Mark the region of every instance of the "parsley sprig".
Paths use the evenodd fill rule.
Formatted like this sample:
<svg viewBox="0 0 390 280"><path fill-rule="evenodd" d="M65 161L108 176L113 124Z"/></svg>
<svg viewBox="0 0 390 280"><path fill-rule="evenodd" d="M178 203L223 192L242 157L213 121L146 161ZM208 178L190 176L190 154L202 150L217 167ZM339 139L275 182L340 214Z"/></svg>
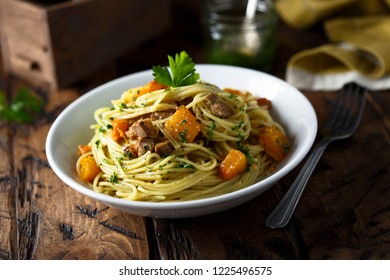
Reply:
<svg viewBox="0 0 390 280"><path fill-rule="evenodd" d="M189 85L194 84L198 81L200 76L196 72L195 65L192 61L191 57L184 51L182 51L178 54L176 54L174 58L168 55L169 66L171 71L169 71L167 67L163 67L159 65L152 68L155 79L159 83L167 86L176 87Z"/></svg>
<svg viewBox="0 0 390 280"><path fill-rule="evenodd" d="M23 88L18 90L15 97L12 101L7 104L6 100L6 96L4 92L0 91L0 118L4 120L9 122L24 123L31 123L37 113L41 113L43 111L44 101L33 93L32 91L26 88Z"/></svg>

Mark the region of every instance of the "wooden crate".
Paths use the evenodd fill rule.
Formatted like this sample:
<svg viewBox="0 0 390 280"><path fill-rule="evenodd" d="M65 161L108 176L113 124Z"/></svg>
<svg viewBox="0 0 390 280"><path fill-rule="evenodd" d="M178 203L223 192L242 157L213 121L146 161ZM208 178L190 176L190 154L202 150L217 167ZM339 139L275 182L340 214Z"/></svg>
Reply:
<svg viewBox="0 0 390 280"><path fill-rule="evenodd" d="M44 83L55 89L75 82L87 76L99 68L130 50L140 46L144 42L163 33L170 25L171 21L170 0L74 0L46 6L38 3L18 0L0 0L0 26L1 46L5 71L25 79L35 84Z"/></svg>

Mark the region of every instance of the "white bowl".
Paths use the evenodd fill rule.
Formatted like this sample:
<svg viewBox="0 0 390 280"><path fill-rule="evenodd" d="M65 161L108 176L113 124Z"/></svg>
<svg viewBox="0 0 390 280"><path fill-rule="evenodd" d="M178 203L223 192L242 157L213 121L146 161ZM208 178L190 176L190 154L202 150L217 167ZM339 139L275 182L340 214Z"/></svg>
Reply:
<svg viewBox="0 0 390 280"><path fill-rule="evenodd" d="M244 203L254 198L268 189L300 163L312 146L317 132L317 120L315 112L311 104L302 93L282 80L258 71L238 67L217 65L197 65L196 69L203 81L212 83L222 88L226 87L250 91L254 94L272 100L272 115L285 128L291 143L291 150L288 156L278 165L275 173L259 182L240 190L230 193L215 197L185 202L151 202L129 201L94 192L91 188L80 180L76 171L77 145L88 142L94 132L88 128L94 123L93 113L97 108L111 105L111 100L119 98L123 91L132 87L143 85L153 79L151 70L141 72L117 79L102 85L90 91L72 103L60 114L51 127L46 140L46 152L49 163L53 170L62 181L80 193L123 211L138 215L159 218L176 218L191 217L209 214L225 210Z"/></svg>

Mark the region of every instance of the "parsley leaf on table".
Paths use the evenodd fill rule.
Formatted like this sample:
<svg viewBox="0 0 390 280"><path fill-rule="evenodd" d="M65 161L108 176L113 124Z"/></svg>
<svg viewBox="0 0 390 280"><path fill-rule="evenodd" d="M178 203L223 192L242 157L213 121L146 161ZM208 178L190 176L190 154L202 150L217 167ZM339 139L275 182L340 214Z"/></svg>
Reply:
<svg viewBox="0 0 390 280"><path fill-rule="evenodd" d="M34 115L43 111L44 102L27 88L21 88L16 94L15 98L7 105L6 99L6 95L0 91L0 118L10 122L24 123L28 123L33 121Z"/></svg>
<svg viewBox="0 0 390 280"><path fill-rule="evenodd" d="M184 50L180 54L176 54L174 58L168 55L169 66L171 71L169 71L167 67L157 66L153 66L152 70L156 81L161 84L169 86L174 87L184 86L194 84L198 81L199 77L199 73L196 73L195 65L192 60Z"/></svg>

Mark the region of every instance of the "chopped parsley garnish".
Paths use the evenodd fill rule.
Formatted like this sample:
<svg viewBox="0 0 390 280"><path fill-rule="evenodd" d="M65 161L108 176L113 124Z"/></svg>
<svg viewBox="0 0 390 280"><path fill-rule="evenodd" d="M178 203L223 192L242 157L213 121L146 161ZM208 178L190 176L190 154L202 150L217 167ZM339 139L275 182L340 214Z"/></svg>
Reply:
<svg viewBox="0 0 390 280"><path fill-rule="evenodd" d="M237 100L238 98L239 97L235 94L230 94L229 98L234 99L232 100Z"/></svg>
<svg viewBox="0 0 390 280"><path fill-rule="evenodd" d="M127 108L128 108L126 104L122 102L122 103L119 104L119 110L122 111Z"/></svg>
<svg viewBox="0 0 390 280"><path fill-rule="evenodd" d="M190 85L194 84L198 81L200 76L196 72L195 65L192 60L184 50L180 54L176 54L174 58L168 55L168 60L169 62L170 72L167 67L163 67L159 65L152 68L155 79L158 83L168 86L175 87Z"/></svg>
<svg viewBox="0 0 390 280"><path fill-rule="evenodd" d="M111 175L110 179L110 183L113 183L114 184L118 182L119 180L119 179L116 173L115 172Z"/></svg>
<svg viewBox="0 0 390 280"><path fill-rule="evenodd" d="M195 167L191 164L183 162L180 162L177 166L177 168L188 168L195 169Z"/></svg>
<svg viewBox="0 0 390 280"><path fill-rule="evenodd" d="M107 131L108 130L113 128L111 124L107 124L106 127L102 126L100 126L98 130L99 130L99 132L103 133Z"/></svg>
<svg viewBox="0 0 390 280"><path fill-rule="evenodd" d="M178 135L179 137L179 139L181 143L186 143L187 129L188 128L184 129L181 133L180 131Z"/></svg>
<svg viewBox="0 0 390 280"><path fill-rule="evenodd" d="M248 160L248 168L250 163L251 165L254 161L253 155L251 154L249 149L248 147L241 144L241 142L237 142L237 146L239 150L245 154Z"/></svg>
<svg viewBox="0 0 390 280"><path fill-rule="evenodd" d="M216 123L215 122L211 122L209 130L207 133L207 138L206 145L209 145L209 143L213 134L214 131L216 127Z"/></svg>
<svg viewBox="0 0 390 280"><path fill-rule="evenodd" d="M243 123L241 120L238 124L233 127L232 128L233 131L235 131L241 128L243 124Z"/></svg>
<svg viewBox="0 0 390 280"><path fill-rule="evenodd" d="M132 152L130 148L126 148L128 149L125 149L123 155L124 157L128 157L129 159L133 159L133 157L134 157Z"/></svg>
<svg viewBox="0 0 390 280"><path fill-rule="evenodd" d="M123 167L123 157L117 157L117 160L120 166Z"/></svg>

